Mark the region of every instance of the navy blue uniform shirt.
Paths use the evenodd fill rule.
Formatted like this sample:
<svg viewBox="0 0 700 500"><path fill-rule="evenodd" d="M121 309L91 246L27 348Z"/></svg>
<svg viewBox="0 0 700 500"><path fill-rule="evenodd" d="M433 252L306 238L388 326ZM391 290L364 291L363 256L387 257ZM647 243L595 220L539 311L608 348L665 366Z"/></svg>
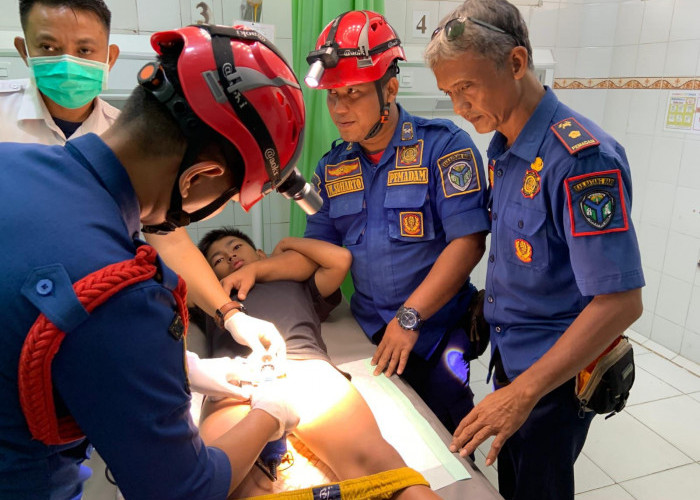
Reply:
<svg viewBox="0 0 700 500"><path fill-rule="evenodd" d="M184 341L168 332L177 307L169 289L176 285L177 275L163 266L162 284L151 279L123 289L87 316L70 284L109 264L134 258L139 228L139 204L126 172L111 150L96 135L90 134L68 142L65 147L7 143L0 143L0 297L3 325L0 342L0 498L63 499L79 496L82 488L79 465L89 448L85 440L59 446L47 446L31 438L18 398L17 373L21 348L27 333L41 311L67 334L52 364L52 377L58 407L70 413L103 457L127 499L225 499L230 482L230 464L222 450L205 447L189 415L190 397L184 368Z"/></svg>
<svg viewBox="0 0 700 500"><path fill-rule="evenodd" d="M486 187L481 156L467 133L448 120L428 119L410 115L399 106L399 120L393 137L376 166L368 160L357 143L341 142L321 159L314 175L314 183L324 202L321 211L308 218L305 236L345 246L352 254L353 260L351 269L355 290L351 300L351 311L369 338L391 320L400 306L424 279L447 244L457 238L488 230L489 222L486 207ZM413 351L426 359L432 354L445 333L462 318L471 296L468 279L461 290L425 323Z"/></svg>
<svg viewBox="0 0 700 500"><path fill-rule="evenodd" d="M630 214L632 196L630 171L623 147L594 123L559 102L551 89L547 88L543 98L512 146L508 149L505 136L496 131L488 150L491 197L492 234L488 262L484 313L491 326L491 346L499 350L506 373L511 380L528 368L552 346L595 295L626 291L644 286L639 249Z"/></svg>

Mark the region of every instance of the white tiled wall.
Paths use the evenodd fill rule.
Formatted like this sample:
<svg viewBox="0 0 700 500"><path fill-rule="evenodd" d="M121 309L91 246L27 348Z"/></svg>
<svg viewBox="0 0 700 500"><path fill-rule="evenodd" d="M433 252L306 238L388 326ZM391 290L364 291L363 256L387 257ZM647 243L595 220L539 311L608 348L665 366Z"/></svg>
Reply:
<svg viewBox="0 0 700 500"><path fill-rule="evenodd" d="M647 285L643 290L645 312L633 328L641 334L673 352L700 363L700 189L700 135L663 131L663 122L669 90L643 90L591 89L587 90L556 90L561 100L600 124L625 146L632 170L634 198L632 217L638 233ZM533 46L552 49L556 60L555 78L699 77L700 73L700 0L545 0L538 6L519 6L528 24ZM404 0L385 0L387 16L394 27L407 25L402 16L411 17L411 8L395 9L393 4L404 4ZM491 136L479 136L469 124L449 113L429 115L450 118L469 132L483 155ZM473 275L476 284L483 283L486 268L482 262Z"/></svg>
<svg viewBox="0 0 700 500"><path fill-rule="evenodd" d="M669 90L638 90L557 90L559 97L566 103L598 122L625 146L632 167L634 196L632 215L639 237L647 281L644 293L645 312L633 328L660 345L700 363L700 147L700 135L663 131L664 112ZM530 29L533 46L552 49L556 60L555 78L696 77L700 74L700 0L546 0L539 2L517 1ZM202 9L196 7L200 0L106 0L113 13L113 32L128 34L147 34L152 31L177 27L198 20ZM385 0L386 15L406 44L407 51L419 59L427 39L405 34L413 28L413 10L431 11L430 32L443 16L461 3L453 1ZM275 194L262 201L261 208L264 225L262 247L268 252L289 230L289 202ZM262 22L276 25L276 43L288 59L292 60L291 25L291 0L264 0ZM237 206L231 206L213 220L193 225L189 230L196 241L210 228L229 223L252 232L252 217ZM207 0L213 21L230 24L240 13L241 0ZM19 26L16 0L0 0L0 30L17 30ZM450 118L470 133L484 154L491 136L477 134L469 124L449 113L432 115ZM480 263L473 276L478 285L484 282L484 265Z"/></svg>

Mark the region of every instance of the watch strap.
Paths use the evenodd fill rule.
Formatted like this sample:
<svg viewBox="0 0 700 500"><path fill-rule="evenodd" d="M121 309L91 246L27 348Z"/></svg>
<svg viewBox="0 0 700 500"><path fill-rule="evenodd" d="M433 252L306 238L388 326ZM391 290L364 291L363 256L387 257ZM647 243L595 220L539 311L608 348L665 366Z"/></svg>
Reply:
<svg viewBox="0 0 700 500"><path fill-rule="evenodd" d="M214 319L216 323L219 328L224 329L224 319L227 313L235 309L241 311L239 312L247 313L245 306L241 303L237 301L230 301L219 308L215 310L215 315Z"/></svg>

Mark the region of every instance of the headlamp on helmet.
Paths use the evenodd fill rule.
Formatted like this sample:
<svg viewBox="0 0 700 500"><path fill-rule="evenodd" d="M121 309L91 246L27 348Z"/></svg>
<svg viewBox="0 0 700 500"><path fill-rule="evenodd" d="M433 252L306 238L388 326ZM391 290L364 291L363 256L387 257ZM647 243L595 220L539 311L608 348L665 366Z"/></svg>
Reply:
<svg viewBox="0 0 700 500"><path fill-rule="evenodd" d="M194 163L203 146L212 143L218 144L237 183L209 205L191 214L184 213L177 180L174 186L166 222L156 226L143 227L144 232L167 232L210 215L228 201L236 192L240 192L240 205L247 210L269 192L286 186L283 195L299 182L289 182L290 177L298 180L300 176L295 166L301 150L305 117L302 91L293 71L276 47L257 31L210 25L198 25L154 34L151 38L152 47L162 56L166 53L177 57L176 74L165 73L158 63L148 63L139 74L139 83L163 104L180 126L188 145L177 177ZM307 208L320 205L320 201L307 201L317 194L313 189L289 191L291 197Z"/></svg>

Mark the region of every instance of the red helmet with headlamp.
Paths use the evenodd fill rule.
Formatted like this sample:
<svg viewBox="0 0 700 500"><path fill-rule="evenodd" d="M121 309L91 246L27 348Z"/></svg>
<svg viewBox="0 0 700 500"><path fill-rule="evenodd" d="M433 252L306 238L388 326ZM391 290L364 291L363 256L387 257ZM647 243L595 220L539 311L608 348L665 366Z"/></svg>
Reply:
<svg viewBox="0 0 700 500"><path fill-rule="evenodd" d="M220 199L194 214L187 214L174 207L166 222L176 227L207 217L240 190L240 204L247 210L273 189L281 191L289 184L298 185L300 175L295 167L301 148L305 118L302 92L293 71L275 47L260 34L252 30L218 26L198 25L152 34L151 44L159 55L177 57L177 81L174 86L157 63L146 64L139 75L139 82L170 110L171 115L176 119L188 142L188 149L180 172L187 168L201 142L215 138L221 145L229 167L236 175L239 186L223 194ZM180 197L174 188L174 198ZM160 231L169 229L158 226Z"/></svg>
<svg viewBox="0 0 700 500"><path fill-rule="evenodd" d="M399 37L383 16L375 12L365 10L347 12L337 17L326 26L318 38L315 49L307 57L307 61L312 67L317 60L323 67L323 72L315 81L307 75L306 81L312 88L327 89L376 81L383 77L386 72L396 59L405 60L406 58Z"/></svg>
<svg viewBox="0 0 700 500"><path fill-rule="evenodd" d="M346 12L337 17L326 26L317 40L316 49L308 54L307 59L310 67L304 81L310 88L329 89L374 82L380 107L379 119L366 135L365 139L370 139L378 134L383 124L388 121L391 103L385 102L382 86L385 82L384 76L395 76L398 72L396 61L406 59L399 37L383 16L377 13L367 10ZM392 73L387 72L393 67Z"/></svg>

